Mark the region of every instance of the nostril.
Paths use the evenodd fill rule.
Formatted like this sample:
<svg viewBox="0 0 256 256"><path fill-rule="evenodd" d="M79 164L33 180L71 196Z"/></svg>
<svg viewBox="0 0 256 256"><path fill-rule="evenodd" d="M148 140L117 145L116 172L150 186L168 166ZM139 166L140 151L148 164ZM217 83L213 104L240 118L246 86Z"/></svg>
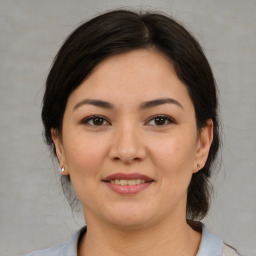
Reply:
<svg viewBox="0 0 256 256"><path fill-rule="evenodd" d="M126 137L128 136L127 133L125 138L121 138L118 140L113 140L113 144L111 146L109 153L110 158L115 162L120 161L128 164L135 161L138 162L145 158L146 156L146 151L144 145L140 142L134 138L131 141L131 138L129 142ZM133 135L129 135L130 137Z"/></svg>
<svg viewBox="0 0 256 256"><path fill-rule="evenodd" d="M112 160L117 162L118 161L127 162L128 163L136 161L137 162L141 161L142 159L138 157L132 158L127 158L117 157L113 157Z"/></svg>

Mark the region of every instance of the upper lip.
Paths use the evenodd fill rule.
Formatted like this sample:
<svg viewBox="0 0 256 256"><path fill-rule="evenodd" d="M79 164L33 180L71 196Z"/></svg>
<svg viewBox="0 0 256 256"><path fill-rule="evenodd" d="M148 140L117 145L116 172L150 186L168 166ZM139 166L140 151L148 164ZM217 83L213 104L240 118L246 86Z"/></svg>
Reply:
<svg viewBox="0 0 256 256"><path fill-rule="evenodd" d="M128 173L130 174L124 173L116 173L114 174L113 174L104 178L103 181L109 181L118 179L119 180L126 180L141 179L147 181L145 182L153 181L153 179L145 175L144 175L137 173Z"/></svg>

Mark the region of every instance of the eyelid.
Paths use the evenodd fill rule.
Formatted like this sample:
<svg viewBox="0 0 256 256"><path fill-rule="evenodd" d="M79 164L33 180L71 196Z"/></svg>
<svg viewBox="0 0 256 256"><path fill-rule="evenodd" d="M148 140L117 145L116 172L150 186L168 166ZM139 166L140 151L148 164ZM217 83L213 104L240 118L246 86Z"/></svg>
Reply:
<svg viewBox="0 0 256 256"><path fill-rule="evenodd" d="M88 125L97 127L97 125L92 125L88 123L90 121L94 119L95 118L100 118L104 119L104 121L108 123L110 126L111 124L107 118L101 115L92 115L90 116L89 116L85 118L83 118L80 122L80 124ZM99 125L99 127L101 126L105 126L106 124L104 125Z"/></svg>
<svg viewBox="0 0 256 256"><path fill-rule="evenodd" d="M159 114L152 116L144 123L147 124L154 119L159 118L164 118L169 122L168 124L160 125L152 125L148 124L151 126L164 126L172 124L177 124L176 120L173 118L167 115L162 114ZM95 118L100 118L105 119L103 120L109 124L106 125L112 125L109 120L105 116L99 115L92 115L82 119L80 122L80 124L93 126L97 127L97 125L95 125L89 124L89 121L93 120ZM107 124L102 124L104 125L98 125L100 128L100 126L104 126Z"/></svg>
<svg viewBox="0 0 256 256"><path fill-rule="evenodd" d="M146 125L147 124L154 119L158 118L159 117L164 118L169 121L169 124L161 125L149 125L152 126L164 126L172 124L177 124L176 120L173 120L175 119L167 115L162 114L158 114L153 116L152 116L146 121Z"/></svg>

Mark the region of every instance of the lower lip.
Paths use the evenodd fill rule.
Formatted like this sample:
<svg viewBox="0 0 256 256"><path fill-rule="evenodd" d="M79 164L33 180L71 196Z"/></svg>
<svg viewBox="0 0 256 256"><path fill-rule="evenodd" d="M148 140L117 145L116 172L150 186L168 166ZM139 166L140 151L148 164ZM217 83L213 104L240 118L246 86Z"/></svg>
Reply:
<svg viewBox="0 0 256 256"><path fill-rule="evenodd" d="M105 183L110 189L119 194L126 195L132 195L144 190L149 187L152 183L153 182L148 182L140 184L134 185L122 185L114 184L107 182L105 182Z"/></svg>

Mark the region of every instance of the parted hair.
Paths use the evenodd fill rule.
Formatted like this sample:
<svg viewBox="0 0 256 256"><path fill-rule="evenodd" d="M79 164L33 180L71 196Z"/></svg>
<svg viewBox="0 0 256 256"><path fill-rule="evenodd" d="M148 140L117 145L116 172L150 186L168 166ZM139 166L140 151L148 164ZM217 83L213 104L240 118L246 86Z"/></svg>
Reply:
<svg viewBox="0 0 256 256"><path fill-rule="evenodd" d="M218 114L218 106L215 80L210 66L197 40L180 24L172 18L163 13L146 11L114 10L100 15L82 24L69 35L57 54L47 78L42 110L42 119L44 126L44 135L46 143L50 146L52 151L56 156L56 150L51 135L51 128L55 129L61 136L63 118L67 101L71 93L83 82L99 63L110 56L138 49L146 49L153 48L164 54L172 63L178 77L186 86L194 107L198 133L205 126L208 119L213 119L213 140L205 166L198 172L193 174L187 193L187 219L199 220L206 216L209 209L211 193L211 186L209 180L213 171L213 163L216 157L220 144ZM72 193L72 186L69 176L62 176L61 180L64 193L71 206L74 205L76 196Z"/></svg>

